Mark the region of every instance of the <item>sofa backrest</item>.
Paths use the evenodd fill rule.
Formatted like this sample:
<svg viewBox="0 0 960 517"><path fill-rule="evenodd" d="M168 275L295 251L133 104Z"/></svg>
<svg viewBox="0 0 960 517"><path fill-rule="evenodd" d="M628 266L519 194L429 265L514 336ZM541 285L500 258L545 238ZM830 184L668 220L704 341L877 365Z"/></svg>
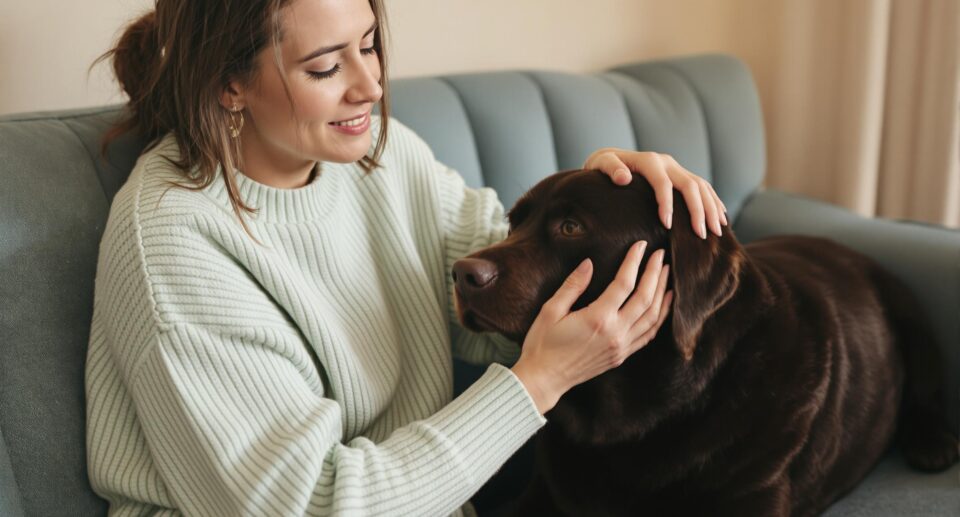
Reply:
<svg viewBox="0 0 960 517"><path fill-rule="evenodd" d="M127 135L110 147L106 161L98 155L101 135L119 116L121 107L113 107L0 117L0 502L0 513L39 515L102 515L107 505L90 490L86 471L83 368L89 332L97 251L112 197L121 186L145 143ZM734 217L748 195L759 186L764 170L764 143L760 106L752 78L741 61L716 55L630 65L593 75L540 72L507 72L396 80L392 84L394 116L418 132L429 143L440 160L460 171L471 185L495 187L507 207L539 179L557 170L578 168L590 152L606 145L671 153L688 168L711 180Z"/></svg>

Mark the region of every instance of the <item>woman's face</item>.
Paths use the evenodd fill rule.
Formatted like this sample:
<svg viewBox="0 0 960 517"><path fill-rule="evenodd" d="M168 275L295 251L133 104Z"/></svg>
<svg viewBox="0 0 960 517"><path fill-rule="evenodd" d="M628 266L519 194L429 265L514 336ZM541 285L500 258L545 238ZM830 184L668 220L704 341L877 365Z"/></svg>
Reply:
<svg viewBox="0 0 960 517"><path fill-rule="evenodd" d="M257 56L258 78L241 96L247 120L240 137L245 167L269 165L278 170L291 170L314 161L352 162L361 159L371 147L370 112L383 95L379 82L381 73L378 57L373 49L376 19L368 0L295 0L281 10L282 36L280 50L290 91L288 96L276 65L273 46L269 45Z"/></svg>

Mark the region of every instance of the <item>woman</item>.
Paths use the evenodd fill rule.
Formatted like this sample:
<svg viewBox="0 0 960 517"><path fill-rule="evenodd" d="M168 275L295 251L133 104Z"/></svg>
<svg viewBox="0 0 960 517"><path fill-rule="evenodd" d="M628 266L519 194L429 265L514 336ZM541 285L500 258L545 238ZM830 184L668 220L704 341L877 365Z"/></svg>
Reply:
<svg viewBox="0 0 960 517"><path fill-rule="evenodd" d="M460 330L452 344L448 332L451 261L505 237L502 208L491 189L467 189L458 175L438 164L424 142L398 122L369 114L376 103L387 114L382 4L374 0L237 0L221 2L158 0L156 10L129 26L111 53L116 73L130 97L130 116L112 134L133 130L152 141L113 202L100 253L87 372L89 470L92 487L111 503L111 514L290 515L327 513L429 515L471 512L468 499L503 462L545 422L543 416L566 390L616 365L651 339L667 313L666 269L652 259L634 293L643 246L631 247L618 275L597 303L575 313L568 310L589 282L592 266L586 260L543 308L519 352L515 343ZM601 169L623 185L627 165L644 174L657 188L668 227L672 185L682 186L702 237L707 223L719 234L723 207L710 187L663 155L603 149L588 157L584 167ZM452 352L471 360L494 364L462 395L452 400Z"/></svg>

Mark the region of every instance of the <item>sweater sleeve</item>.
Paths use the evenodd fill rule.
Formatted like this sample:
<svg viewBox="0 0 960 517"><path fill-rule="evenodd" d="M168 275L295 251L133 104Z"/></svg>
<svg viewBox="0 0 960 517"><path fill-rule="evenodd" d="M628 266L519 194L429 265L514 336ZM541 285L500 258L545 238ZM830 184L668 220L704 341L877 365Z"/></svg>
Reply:
<svg viewBox="0 0 960 517"><path fill-rule="evenodd" d="M478 333L465 329L459 322L454 304L454 284L450 273L455 261L483 248L501 241L506 238L508 227L503 207L495 191L490 188L475 189L467 186L459 174L438 161L432 160L439 187L442 237L444 241L444 263L448 314L451 324L451 336L456 357L475 364L487 364L494 362L511 365L519 358L520 345L497 333Z"/></svg>
<svg viewBox="0 0 960 517"><path fill-rule="evenodd" d="M545 422L521 382L506 368L493 364L468 390L432 415L400 425L378 441L345 434L346 407L335 400L309 342L278 310L271 311L272 299L236 259L260 251L232 223L218 225L219 212L203 215L190 201L190 191L167 190L158 179L158 187L137 200L137 191L128 185L116 196L99 256L91 346L94 368L88 375L88 439L91 443L92 479L101 487L115 477L125 477L124 486L162 483L162 489L152 490L164 506L176 507L186 515L447 515L463 505L482 485ZM99 492L116 503L135 490L111 491L109 487ZM164 213L158 200L165 194L163 207L173 207L185 216ZM268 269L276 266L247 257L257 268Z"/></svg>
<svg viewBox="0 0 960 517"><path fill-rule="evenodd" d="M466 185L459 173L437 160L427 143L412 130L395 119L391 119L390 137L393 145L403 151L405 166L426 181L436 197L430 204L437 216L442 249L444 301L449 322L454 357L475 364L483 365L495 362L512 366L520 356L520 345L496 333L478 333L465 329L459 322L454 304L454 286L451 273L454 262L480 249L505 240L509 227L504 214L504 208L495 191L490 188L472 188Z"/></svg>
<svg viewBox="0 0 960 517"><path fill-rule="evenodd" d="M189 325L175 325L160 332L141 360L129 384L140 420L157 467L178 506L188 515L377 515L445 515L460 507L543 423L521 383L507 368L493 364L477 383L436 414L398 429L378 444L362 437L343 443L341 409L335 401L316 394L279 343L267 331L244 336L232 332Z"/></svg>

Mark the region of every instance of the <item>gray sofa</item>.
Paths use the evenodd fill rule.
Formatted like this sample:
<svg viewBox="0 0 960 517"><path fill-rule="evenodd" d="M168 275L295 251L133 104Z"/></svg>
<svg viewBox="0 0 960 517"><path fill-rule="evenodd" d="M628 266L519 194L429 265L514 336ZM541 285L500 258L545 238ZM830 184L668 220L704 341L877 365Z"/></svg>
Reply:
<svg viewBox="0 0 960 517"><path fill-rule="evenodd" d="M504 72L397 80L393 84L394 115L424 137L441 160L459 170L471 185L495 187L506 207L537 180L557 170L578 167L590 151L607 145L672 153L684 166L710 179L727 205L738 236L745 242L772 234L801 233L827 236L870 254L910 284L930 317L944 354L943 371L948 377L952 425L957 426L960 403L960 232L933 226L863 218L826 204L760 187L765 167L764 131L756 89L746 66L731 57L713 55L627 65L594 76L544 72ZM120 112L117 106L91 109L0 117L0 515L102 515L107 505L89 489L85 465L83 367L90 323L96 254L110 203L145 143L127 135L110 148L107 161L98 158L99 137ZM932 476L911 472L893 451L858 489L827 511L828 516L960 515L960 468ZM515 494L528 466L523 455L477 496L482 509L493 507ZM471 368L458 365L458 385L470 382Z"/></svg>

